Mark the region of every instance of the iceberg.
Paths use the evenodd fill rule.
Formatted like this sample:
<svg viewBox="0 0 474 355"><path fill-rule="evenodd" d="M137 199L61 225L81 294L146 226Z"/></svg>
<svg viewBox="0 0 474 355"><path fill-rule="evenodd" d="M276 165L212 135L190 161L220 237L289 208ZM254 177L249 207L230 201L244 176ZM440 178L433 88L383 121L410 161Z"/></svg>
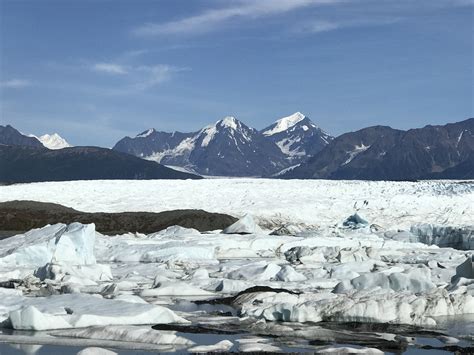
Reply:
<svg viewBox="0 0 474 355"><path fill-rule="evenodd" d="M418 237L418 241L430 245L436 245L440 247L449 247L461 250L474 250L474 226L466 226L456 227L422 223L413 225L410 229L410 232Z"/></svg>
<svg viewBox="0 0 474 355"><path fill-rule="evenodd" d="M343 223L343 226L354 229L363 228L368 226L368 221L367 221L358 215L358 213L355 213L347 218Z"/></svg>
<svg viewBox="0 0 474 355"><path fill-rule="evenodd" d="M50 262L59 263L64 263L70 265L89 265L97 263L94 254L95 232L95 224L90 224L84 225L80 223L73 223L69 225L61 224L49 225L39 229L35 229L24 234L17 235L3 240L0 246L0 264L37 267L42 266Z"/></svg>
<svg viewBox="0 0 474 355"><path fill-rule="evenodd" d="M256 223L252 216L248 214L246 215L233 224L223 230L222 233L227 234L253 234L262 233L261 229Z"/></svg>
<svg viewBox="0 0 474 355"><path fill-rule="evenodd" d="M73 294L36 298L17 298L19 302L11 307L8 317L13 329L20 330L46 330L91 327L89 326L155 324L178 323L190 323L172 311L164 307L148 304L126 302L118 300L108 300L96 295Z"/></svg>

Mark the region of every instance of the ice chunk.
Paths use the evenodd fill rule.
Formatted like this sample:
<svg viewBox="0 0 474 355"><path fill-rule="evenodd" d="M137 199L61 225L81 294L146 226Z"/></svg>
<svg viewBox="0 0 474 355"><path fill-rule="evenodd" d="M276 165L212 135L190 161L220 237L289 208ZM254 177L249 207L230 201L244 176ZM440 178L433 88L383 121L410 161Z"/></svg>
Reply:
<svg viewBox="0 0 474 355"><path fill-rule="evenodd" d="M369 290L377 287L386 290L392 290L398 292L407 291L411 293L416 293L425 292L437 287L431 280L431 274L429 268L425 267L421 267L412 269L404 273L395 272L390 274L380 273L367 273L359 276L351 280L344 280L335 287L335 292L339 293L351 290Z"/></svg>
<svg viewBox="0 0 474 355"><path fill-rule="evenodd" d="M461 250L470 250L474 249L474 226L454 227L451 226L437 225L422 223L424 224L416 224L411 227L410 232L418 236L420 242L430 245L436 245L440 247L450 247Z"/></svg>
<svg viewBox="0 0 474 355"><path fill-rule="evenodd" d="M474 313L474 297L468 294L447 294L446 290L436 289L428 294L422 295L371 290L352 293L348 295L342 294L312 293L297 295L269 292L247 294L237 297L233 307L240 307L241 316L250 316L269 321L302 322L321 322L321 320L339 322L364 322L406 324L433 326L437 324L433 317Z"/></svg>
<svg viewBox="0 0 474 355"><path fill-rule="evenodd" d="M256 223L251 215L247 214L246 215L230 226L224 229L221 233L228 234L253 234L262 233L262 231Z"/></svg>
<svg viewBox="0 0 474 355"><path fill-rule="evenodd" d="M270 340L266 338L256 337L244 337L246 338L236 339L239 344L239 352L248 352L263 353L267 352L274 353L281 353L283 350L271 344L269 344Z"/></svg>
<svg viewBox="0 0 474 355"><path fill-rule="evenodd" d="M95 347L88 347L78 352L77 355L117 355L118 353L103 348Z"/></svg>
<svg viewBox="0 0 474 355"><path fill-rule="evenodd" d="M220 281L215 290L219 292L225 293L228 294L235 294L247 289L255 285L246 281L242 280L236 280L224 279Z"/></svg>
<svg viewBox="0 0 474 355"><path fill-rule="evenodd" d="M315 353L326 354L335 354L339 355L354 354L384 354L384 352L378 349L374 348L367 348L363 347L359 348L353 347L344 347L340 346L342 347L328 347L321 349L320 349Z"/></svg>
<svg viewBox="0 0 474 355"><path fill-rule="evenodd" d="M195 261L214 259L215 257L215 247L211 245L205 246L200 246L189 243L189 245L159 245L155 246L149 245L142 245L130 246L123 245L123 249L118 256L120 257L115 260L127 261L127 249L132 252L137 256L138 261L148 263L152 263L173 261L177 262L194 260Z"/></svg>
<svg viewBox="0 0 474 355"><path fill-rule="evenodd" d="M203 268L199 268L194 271L192 277L195 280L204 280L209 279L209 274L208 270Z"/></svg>
<svg viewBox="0 0 474 355"><path fill-rule="evenodd" d="M368 226L368 221L367 221L358 215L358 213L355 213L347 218L343 223L343 226L348 227L354 229L363 228Z"/></svg>
<svg viewBox="0 0 474 355"><path fill-rule="evenodd" d="M454 283L459 279L461 278L474 279L474 255L470 255L463 263L456 267L456 273L451 280L452 283Z"/></svg>
<svg viewBox="0 0 474 355"><path fill-rule="evenodd" d="M177 282L165 281L157 283L156 288L143 290L140 295L143 297L169 296L210 296L215 295L208 291L203 290L195 286L193 286L184 282Z"/></svg>
<svg viewBox="0 0 474 355"><path fill-rule="evenodd" d="M226 352L228 351L232 348L233 344L231 341L227 340L223 340L213 345L202 345L193 347L187 350L190 352L193 353L199 353L220 352Z"/></svg>
<svg viewBox="0 0 474 355"><path fill-rule="evenodd" d="M330 277L337 279L351 279L355 277L359 276L360 273L366 273L370 272L374 269L375 265L374 261L368 260L367 261L357 262L349 262L333 266L331 269Z"/></svg>
<svg viewBox="0 0 474 355"><path fill-rule="evenodd" d="M256 252L258 251L248 248L235 248L217 247L216 250L216 257L219 259L225 259L248 258L257 258L261 256Z"/></svg>
<svg viewBox="0 0 474 355"><path fill-rule="evenodd" d="M236 270L232 271L227 274L227 278L231 279L253 281L267 281L276 277L277 273L282 269L279 265L272 263L267 263L266 261L262 261L251 264L248 264L243 266Z"/></svg>
<svg viewBox="0 0 474 355"><path fill-rule="evenodd" d="M345 248L340 250L338 255L337 256L337 261L338 259L341 263L356 262L365 261L371 259L367 253L367 248Z"/></svg>
<svg viewBox="0 0 474 355"><path fill-rule="evenodd" d="M270 235L281 235L294 236L304 231L298 226L290 224L288 224L286 225L281 227L271 232Z"/></svg>
<svg viewBox="0 0 474 355"><path fill-rule="evenodd" d="M3 240L0 246L0 264L39 267L51 262L72 265L91 265L97 263L94 254L95 232L95 224L90 224L84 225L80 223L73 223L68 225L62 224L51 225L22 234Z"/></svg>
<svg viewBox="0 0 474 355"><path fill-rule="evenodd" d="M63 282L64 283L79 279L79 280L104 281L111 281L113 278L111 271L110 266L101 264L89 265L64 265L49 263L35 270L34 275L41 280L49 279Z"/></svg>
<svg viewBox="0 0 474 355"><path fill-rule="evenodd" d="M295 282L304 281L308 279L302 274L296 271L295 270L295 269L288 265L286 265L281 268L281 270L277 273L276 277L278 280L286 282Z"/></svg>
<svg viewBox="0 0 474 355"><path fill-rule="evenodd" d="M196 235L201 233L197 230L192 228L186 228L176 225L167 228L158 232L148 235L147 237L152 239L156 239L164 237L181 237L187 235Z"/></svg>
<svg viewBox="0 0 474 355"><path fill-rule="evenodd" d="M416 235L408 231L388 231L384 233L384 237L387 239L391 239L396 241L405 242L416 243L420 242L420 238Z"/></svg>
<svg viewBox="0 0 474 355"><path fill-rule="evenodd" d="M298 247L293 247L288 250L284 253L285 259L289 262L293 264L299 262L302 257L307 256L312 254L312 249L308 247L304 246L296 246Z"/></svg>
<svg viewBox="0 0 474 355"><path fill-rule="evenodd" d="M81 294L69 294L52 296L44 298L17 298L16 303L10 307L9 320L13 328L19 330L42 330L76 328L82 328L91 326L137 324L174 323L185 323L189 322L178 316L170 310L164 307L147 304L134 303L115 300L106 300L99 296L93 296Z"/></svg>
<svg viewBox="0 0 474 355"><path fill-rule="evenodd" d="M112 326L103 326L69 330L61 330L52 332L52 335L56 336L89 339L123 341L137 343L143 343L161 345L185 345L187 346L194 345L194 342L176 334L174 331L157 331L148 326L130 326L114 325Z"/></svg>
<svg viewBox="0 0 474 355"><path fill-rule="evenodd" d="M282 349L274 345L260 342L250 342L246 343L241 343L239 346L239 351L241 352L262 353L281 353Z"/></svg>
<svg viewBox="0 0 474 355"><path fill-rule="evenodd" d="M457 344L461 341L460 340L454 337L440 335L440 336L437 337L437 339L444 343L450 345Z"/></svg>

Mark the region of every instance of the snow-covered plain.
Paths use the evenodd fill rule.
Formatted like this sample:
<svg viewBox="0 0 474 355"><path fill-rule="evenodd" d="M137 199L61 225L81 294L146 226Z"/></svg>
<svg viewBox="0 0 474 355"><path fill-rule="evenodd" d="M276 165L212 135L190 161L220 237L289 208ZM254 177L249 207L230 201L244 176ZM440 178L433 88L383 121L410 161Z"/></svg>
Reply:
<svg viewBox="0 0 474 355"><path fill-rule="evenodd" d="M414 326L429 330L441 349L444 343L472 349L474 338L474 226L474 182L407 182L289 181L253 179L217 179L198 181L91 181L0 186L0 201L24 199L58 203L84 211L158 211L187 208L197 208L234 215L243 219L223 231L200 232L175 226L149 235L132 233L107 237L95 231L93 225L53 225L0 241L0 281L14 280L15 289L0 287L0 321L3 327L41 331L38 344L84 337L90 346L118 346L131 341L137 348L200 351L275 351L306 348L323 352L337 352L334 343L363 345L356 349L340 349L338 353L377 353L378 349L420 347L426 341L413 338L413 328L407 333L403 329ZM336 330L324 326L335 323L380 324L376 331ZM227 330L235 333L204 344L191 336L193 327L212 334Z"/></svg>

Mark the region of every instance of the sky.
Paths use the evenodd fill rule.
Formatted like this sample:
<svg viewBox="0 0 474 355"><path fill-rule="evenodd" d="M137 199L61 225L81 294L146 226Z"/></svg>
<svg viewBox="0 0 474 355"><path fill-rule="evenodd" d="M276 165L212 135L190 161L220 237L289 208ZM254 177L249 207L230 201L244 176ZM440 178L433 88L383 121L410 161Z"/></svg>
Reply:
<svg viewBox="0 0 474 355"><path fill-rule="evenodd" d="M262 129L277 119L301 111L332 136L374 125L386 125L401 129L460 121L474 116L473 32L474 0L126 0L0 0L0 124L10 124L24 133L42 134L56 132L75 145L111 146L125 135L133 136L151 127L165 131L194 131L231 114L253 128Z"/></svg>

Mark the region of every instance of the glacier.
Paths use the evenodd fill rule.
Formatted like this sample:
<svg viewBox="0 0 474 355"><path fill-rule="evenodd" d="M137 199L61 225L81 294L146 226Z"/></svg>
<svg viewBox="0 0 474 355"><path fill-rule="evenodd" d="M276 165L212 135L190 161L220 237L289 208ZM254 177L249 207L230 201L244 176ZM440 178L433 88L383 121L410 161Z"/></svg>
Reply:
<svg viewBox="0 0 474 355"><path fill-rule="evenodd" d="M154 210L170 209L180 202L186 207L212 209L229 213L241 219L226 230L200 232L194 229L173 226L150 234L130 233L109 236L97 232L93 224L53 224L0 240L0 327L39 334L37 343L85 338L89 347L107 344L112 348L131 343L141 349L168 349L194 351L288 351L304 345L317 352L347 351L378 351L392 347L419 346L424 342L402 330L410 326L440 338L438 346L472 347L474 311L474 261L472 241L474 182L380 182L276 181L257 179L216 179L204 181L160 181L128 182L129 189L124 189L125 181L32 184L0 187L0 200L19 199L29 193L31 199L61 203L82 210ZM326 324L362 324L379 330L361 334L355 330L335 330ZM217 335L205 342L197 341L196 329ZM468 319L465 327L447 328L449 319L459 322ZM334 347L334 343L357 344L355 348ZM312 339L323 339L321 344L307 344ZM187 197L175 202L178 193ZM12 333L11 339L26 340Z"/></svg>

